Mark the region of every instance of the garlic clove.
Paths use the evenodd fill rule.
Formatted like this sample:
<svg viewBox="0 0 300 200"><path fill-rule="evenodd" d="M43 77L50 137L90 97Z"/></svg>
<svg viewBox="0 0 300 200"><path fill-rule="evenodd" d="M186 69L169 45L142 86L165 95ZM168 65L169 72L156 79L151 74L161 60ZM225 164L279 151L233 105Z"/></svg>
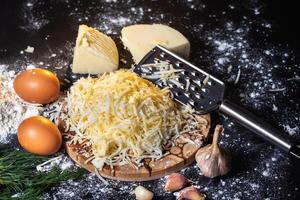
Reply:
<svg viewBox="0 0 300 200"><path fill-rule="evenodd" d="M232 160L231 155L229 151L222 148L218 145L218 141L221 134L223 130L223 128L221 125L217 125L214 132L213 140L212 144L210 144L198 150L195 157L198 165L201 171L204 176L212 178L223 175L227 174L230 171L231 167L231 162Z"/></svg>
<svg viewBox="0 0 300 200"><path fill-rule="evenodd" d="M164 189L165 192L171 192L181 189L185 186L187 185L188 181L188 179L182 175L178 173L172 173L167 179Z"/></svg>
<svg viewBox="0 0 300 200"><path fill-rule="evenodd" d="M181 200L185 199L192 200L205 200L205 195L201 193L198 189L193 186L189 186L191 187L188 187L180 191L179 197L176 199Z"/></svg>
<svg viewBox="0 0 300 200"><path fill-rule="evenodd" d="M134 191L133 193L135 194L136 198L136 200L152 200L153 196L154 196L152 192L146 189L145 187L141 186L137 186Z"/></svg>

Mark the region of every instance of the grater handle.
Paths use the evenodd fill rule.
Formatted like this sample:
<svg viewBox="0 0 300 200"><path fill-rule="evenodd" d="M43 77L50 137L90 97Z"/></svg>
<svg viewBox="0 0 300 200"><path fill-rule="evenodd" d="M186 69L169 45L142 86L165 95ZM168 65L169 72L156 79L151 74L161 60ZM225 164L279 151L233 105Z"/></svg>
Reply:
<svg viewBox="0 0 300 200"><path fill-rule="evenodd" d="M242 108L234 104L227 100L224 100L222 104L221 104L219 108L222 113L235 120L240 124L245 127L247 128L271 143L280 148L294 157L300 159L300 144L298 143L293 143L289 137L283 133L280 132L271 126L261 120Z"/></svg>

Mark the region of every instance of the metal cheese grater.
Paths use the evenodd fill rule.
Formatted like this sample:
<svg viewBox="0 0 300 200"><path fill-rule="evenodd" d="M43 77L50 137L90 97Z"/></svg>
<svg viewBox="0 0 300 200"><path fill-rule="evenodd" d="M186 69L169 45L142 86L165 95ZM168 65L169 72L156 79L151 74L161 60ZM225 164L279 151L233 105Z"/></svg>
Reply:
<svg viewBox="0 0 300 200"><path fill-rule="evenodd" d="M180 57L161 46L158 45L147 54L134 68L134 72L135 72L143 77L151 77L151 75L159 73L159 68L153 66L163 62L168 63L176 74L175 80L165 81L164 83L154 76L149 79L160 87L169 87L173 95L174 99L182 104L189 105L195 109L200 114L208 113L214 110L218 110L225 115L232 118L242 125L273 144L297 158L300 159L300 144L292 142L290 138L288 138L286 134L280 132L262 121L250 113L225 99L224 98L225 84L216 78Z"/></svg>

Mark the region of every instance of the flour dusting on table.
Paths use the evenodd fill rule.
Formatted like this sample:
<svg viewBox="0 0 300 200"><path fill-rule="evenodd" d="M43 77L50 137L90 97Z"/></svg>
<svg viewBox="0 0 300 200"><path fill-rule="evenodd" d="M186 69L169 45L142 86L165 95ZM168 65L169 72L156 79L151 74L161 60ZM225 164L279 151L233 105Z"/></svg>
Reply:
<svg viewBox="0 0 300 200"><path fill-rule="evenodd" d="M26 18L22 27L26 31L46 31L48 26L60 27L59 20L49 17L54 10L62 7L66 13L60 13L62 19L68 19L67 30L71 27L74 35L74 39L79 24L85 24L95 27L116 39L122 59L127 58L119 39L120 31L123 26L138 23L161 23L169 25L179 30L191 41L191 61L204 69L209 69L225 81L228 87L228 96L248 109L270 122L296 139L300 139L299 131L300 117L299 109L300 105L299 99L292 98L299 90L299 79L300 75L299 56L288 45L270 43L270 38L277 25L264 19L264 4L256 0L250 0L241 2L235 1L229 4L225 2L218 2L222 5L216 8L208 1L202 1L188 0L180 2L172 1L149 2L104 0L100 1L77 1L61 0L50 3L33 0L23 2L23 13ZM226 117L220 117L225 129L220 145L230 149L233 155L233 170L227 176L214 179L209 179L202 176L198 167L194 164L181 171L190 181L211 199L232 199L236 200L249 199L295 199L299 189L293 181L292 165L286 154L264 142ZM52 189L44 195L44 199L135 199L131 192L137 185L141 185L154 192L156 199L175 199L174 194L163 192L164 178L154 181L141 183L137 182L132 183L109 180L110 185L106 186L94 175L86 174L82 179L74 181L67 181ZM69 40L55 48L47 46L38 58L34 58L39 49L35 47L34 54L23 53L19 55L18 62L23 63L12 71L9 66L0 68L0 75L11 81L19 69L24 69L31 64L54 70L62 82L65 88L79 77L68 74L72 56L73 41ZM58 165L62 169L72 168L76 165L65 156L51 165ZM18 125L17 121L10 121L13 132L0 135L0 144L9 142L7 135L14 133ZM60 39L54 34L43 32L45 45L50 40ZM60 105L53 105L46 108L42 113L46 116L56 116L51 111ZM25 112L16 110L13 115L20 120ZM0 116L7 118L4 112L0 109ZM15 51L21 52L26 46ZM8 51L0 48L0 53ZM16 66L14 59L10 64ZM239 16L238 20L231 16ZM0 134L2 125L0 120ZM257 38L262 38L258 43ZM34 45L28 42L28 46Z"/></svg>
<svg viewBox="0 0 300 200"><path fill-rule="evenodd" d="M41 108L35 106L31 106L23 102L18 98L13 89L13 81L16 75L16 72L12 70L8 70L8 66L4 65L0 65L0 144L8 144L12 139L12 135L17 134L17 129L22 120L35 115L38 115L41 109Z"/></svg>

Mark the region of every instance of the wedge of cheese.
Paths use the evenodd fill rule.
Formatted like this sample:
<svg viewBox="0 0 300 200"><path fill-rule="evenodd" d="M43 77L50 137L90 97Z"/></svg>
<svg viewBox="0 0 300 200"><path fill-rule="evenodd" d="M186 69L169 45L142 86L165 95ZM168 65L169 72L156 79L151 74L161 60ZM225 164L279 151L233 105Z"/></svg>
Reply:
<svg viewBox="0 0 300 200"><path fill-rule="evenodd" d="M121 32L122 37L121 38L124 45L131 53L133 57L133 60L137 63L153 48L158 44L164 47L185 58L189 58L190 48L190 44L186 37L184 36L178 31L168 26L160 24L139 24L135 25L128 26L123 28Z"/></svg>
<svg viewBox="0 0 300 200"><path fill-rule="evenodd" d="M76 46L74 51L73 64L72 69L73 73L88 74L100 74L106 72L110 72L118 69L119 59L118 51L115 42L108 36L104 34L93 28L89 27L85 25L80 25L79 28L78 35L76 41Z"/></svg>

